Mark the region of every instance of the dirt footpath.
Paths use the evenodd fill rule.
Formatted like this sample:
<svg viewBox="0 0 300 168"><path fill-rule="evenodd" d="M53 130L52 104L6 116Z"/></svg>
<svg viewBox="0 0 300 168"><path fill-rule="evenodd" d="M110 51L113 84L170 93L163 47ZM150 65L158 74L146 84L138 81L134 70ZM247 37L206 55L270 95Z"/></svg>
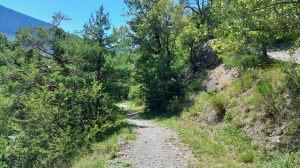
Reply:
<svg viewBox="0 0 300 168"><path fill-rule="evenodd" d="M134 130L137 136L137 139L126 144L120 143L122 150L118 153L118 157L108 162L108 166L114 168L122 167L126 164L131 167L136 168L182 168L193 167L191 163L194 163L195 159L192 153L184 144L179 141L179 134L167 128L159 126L149 121L142 119L135 114L129 114L127 117L130 122L137 126Z"/></svg>
<svg viewBox="0 0 300 168"><path fill-rule="evenodd" d="M300 49L296 50L294 54L290 55L288 50L278 49L279 50L268 51L268 56L275 59L281 60L286 62L290 62L290 61L297 64L300 64Z"/></svg>

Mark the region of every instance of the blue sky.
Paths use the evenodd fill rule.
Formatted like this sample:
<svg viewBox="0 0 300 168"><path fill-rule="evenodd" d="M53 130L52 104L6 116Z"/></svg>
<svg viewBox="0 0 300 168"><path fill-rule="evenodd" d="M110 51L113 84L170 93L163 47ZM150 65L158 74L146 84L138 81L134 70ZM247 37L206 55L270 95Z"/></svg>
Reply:
<svg viewBox="0 0 300 168"><path fill-rule="evenodd" d="M1 0L0 4L6 7L22 13L33 17L50 23L53 17L51 17L54 13L59 11L64 14L70 17L73 20L67 21L62 23L61 26L64 30L71 33L75 30L82 30L85 22L87 22L91 15L91 13L95 14L95 11L99 9L99 7L103 4L105 13L109 12L109 19L111 20L111 24L118 27L124 24L127 18L120 16L123 12L123 9L127 7L122 0Z"/></svg>

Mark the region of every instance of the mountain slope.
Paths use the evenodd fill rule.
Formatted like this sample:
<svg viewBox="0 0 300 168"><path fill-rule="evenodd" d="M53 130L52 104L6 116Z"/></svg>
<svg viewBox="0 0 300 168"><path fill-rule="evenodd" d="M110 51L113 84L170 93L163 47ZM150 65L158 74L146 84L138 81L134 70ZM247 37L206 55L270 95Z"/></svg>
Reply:
<svg viewBox="0 0 300 168"><path fill-rule="evenodd" d="M32 25L37 26L41 25L44 26L48 26L52 25L48 23L34 18L18 12L0 5L0 31L10 37L14 37L15 35L15 31L19 29L21 27L26 27Z"/></svg>

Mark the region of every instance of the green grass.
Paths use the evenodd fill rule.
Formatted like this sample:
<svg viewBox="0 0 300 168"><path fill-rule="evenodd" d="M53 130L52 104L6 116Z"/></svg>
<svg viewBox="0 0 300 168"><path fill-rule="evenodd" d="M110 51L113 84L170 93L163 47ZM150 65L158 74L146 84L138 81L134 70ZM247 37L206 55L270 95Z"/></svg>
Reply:
<svg viewBox="0 0 300 168"><path fill-rule="evenodd" d="M239 159L241 162L248 163L252 163L254 161L255 157L255 155L253 151L249 150L248 150L244 152L240 155Z"/></svg>
<svg viewBox="0 0 300 168"><path fill-rule="evenodd" d="M199 126L187 121L178 119L171 118L164 120L156 120L161 124L171 128L181 133L181 137L183 142L189 145L190 148L194 153L199 160L198 166L202 167L206 165L210 167L216 165L223 166L236 164L236 165L240 164L239 155L242 151L247 150L251 150L251 142L250 138L246 135L238 128L231 126L227 125L218 127L219 126L211 127L212 126L205 127Z"/></svg>
<svg viewBox="0 0 300 168"><path fill-rule="evenodd" d="M257 167L268 168L295 168L300 166L299 164L300 160L299 161L300 156L300 152L299 151L296 153L288 153L284 154L280 153L272 153L267 156L261 163L256 165Z"/></svg>
<svg viewBox="0 0 300 168"><path fill-rule="evenodd" d="M125 141L131 140L135 140L137 136L133 133L132 129L132 125L125 120L122 120L120 126L115 132L112 136L108 137L105 141L94 144L94 145L90 152L84 152L74 160L73 165L74 168L107 168L104 164L108 159L112 159L117 157L118 156L118 152L120 149L118 145L118 141L119 139L123 139ZM122 163L118 160L113 164L122 164L123 167L127 165L126 163Z"/></svg>
<svg viewBox="0 0 300 168"><path fill-rule="evenodd" d="M191 92L197 92L201 90L202 88L202 80L198 79L196 80L195 80L190 83L189 84L187 88L188 91Z"/></svg>
<svg viewBox="0 0 300 168"><path fill-rule="evenodd" d="M123 163L122 166L123 168L127 168L132 166L132 164L130 163Z"/></svg>
<svg viewBox="0 0 300 168"><path fill-rule="evenodd" d="M230 168L235 167L237 168L242 167L258 167L273 168L296 167L300 163L296 156L300 155L299 153L290 155L271 152L267 153L261 152L265 149L263 145L253 140L241 129L240 125L236 126L236 124L225 123L212 126L203 126L196 121L191 120L187 112L184 112L181 116L163 117L165 118L151 116L147 118L152 118L152 120L159 124L170 128L180 133L183 143L187 144L193 152L198 160L198 163L189 167L226 167ZM137 112L141 113L143 112L139 111Z"/></svg>
<svg viewBox="0 0 300 168"><path fill-rule="evenodd" d="M264 167L269 168L300 167L300 153L298 149L293 153L288 149L278 147L272 150L268 149L265 145L268 135L275 131L279 136L283 133L290 139L297 139L297 134L300 127L300 120L296 118L295 111L288 111L291 113L275 113L272 118L268 118L268 113L273 113L272 109L266 109L274 106L284 109L285 102L283 96L287 94L279 90L287 83L283 80L290 74L285 73L292 67L280 64L275 64L256 68L251 67L245 68L240 77L233 82L223 90L216 93L209 93L203 92L197 93L191 93L186 96L190 98L188 107L185 107L182 113L175 114L169 113L163 115L147 111L143 111L144 107L133 103L130 104L129 108L138 113L143 117L154 121L159 124L170 128L180 133L182 141L189 146L198 160L196 167ZM206 126L201 122L206 120L212 110L225 111L224 117L212 125ZM267 81L268 86L273 88L265 91L269 92L257 92L257 87L263 85L262 81ZM251 138L243 129L250 128L260 132L259 134L253 133ZM275 128L272 122L265 123L266 119L272 121L279 125L288 122L285 127ZM288 147L290 141L285 141L283 147ZM275 103L268 106L265 104ZM261 124L257 125L258 120Z"/></svg>
<svg viewBox="0 0 300 168"><path fill-rule="evenodd" d="M191 120L188 112L184 112L181 116L171 116L162 118L146 115L147 118L152 118L156 122L161 125L168 127L180 133L181 135L181 139L184 143L188 145L198 159L198 163L196 163L195 167L213 167L217 165L220 167L229 167L233 165L237 167L242 163L246 162L248 166L251 159L253 160L254 158L246 158L240 161L240 154L245 151L255 151L251 144L251 138L244 133L240 128L230 124L227 124L215 126L203 126L196 121ZM135 107L131 109L139 109L138 112L141 113L139 108Z"/></svg>

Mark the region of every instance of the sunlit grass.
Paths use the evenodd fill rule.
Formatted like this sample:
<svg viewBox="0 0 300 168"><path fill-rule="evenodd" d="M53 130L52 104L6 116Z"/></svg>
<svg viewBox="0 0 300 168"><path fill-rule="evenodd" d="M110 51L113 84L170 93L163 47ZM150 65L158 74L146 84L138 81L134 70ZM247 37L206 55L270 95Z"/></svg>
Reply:
<svg viewBox="0 0 300 168"><path fill-rule="evenodd" d="M266 80L275 88L283 84L282 82L285 76L283 66L281 64L273 66L267 67L264 69L249 69L245 72L229 86L217 93L210 94L202 91L198 94L192 93L192 99L188 102L193 102L192 105L187 106L180 115L167 116L163 115L148 114L143 113L143 106L137 106L133 103L129 106L131 110L136 111L144 117L149 118L161 125L168 127L180 133L182 141L189 146L198 160L196 167L258 167L274 168L296 167L300 167L300 152L292 153L287 152L283 153L277 152L277 149L271 150L265 146L266 137L259 142L251 137L243 130L246 126L251 128L256 126L255 122L262 119L264 112L261 108L262 103L265 101L263 96L255 91L255 89L261 80ZM218 110L225 109L225 117L218 122L211 125L206 125L201 122L206 120L210 113L213 109ZM261 135L268 135L263 131L273 132L266 123L261 128ZM285 132L291 134L296 134L290 131L286 127Z"/></svg>
<svg viewBox="0 0 300 168"><path fill-rule="evenodd" d="M197 125L193 122L185 120L172 118L164 120L155 120L163 125L171 128L177 131L181 134L181 138L184 143L188 144L190 148L198 159L199 163L198 164L199 167L208 166L208 167L217 165L221 166L232 165L238 165L242 163L239 159L240 153L245 150L252 150L251 146L251 142L250 138L246 135L238 128L233 127L228 125L222 126L210 126L204 127Z"/></svg>
<svg viewBox="0 0 300 168"><path fill-rule="evenodd" d="M74 160L73 167L76 168L107 168L104 163L109 159L112 159L117 157L118 156L118 152L120 149L118 145L118 141L119 139L128 140L135 140L136 136L133 132L130 124L126 121L124 121L123 126L118 130L111 136L106 139L105 141L94 144L93 148L92 148L91 152L85 152L80 156L78 156L78 158ZM128 167L129 163L123 163L123 167ZM114 163L122 164L121 162L119 163L117 161Z"/></svg>

